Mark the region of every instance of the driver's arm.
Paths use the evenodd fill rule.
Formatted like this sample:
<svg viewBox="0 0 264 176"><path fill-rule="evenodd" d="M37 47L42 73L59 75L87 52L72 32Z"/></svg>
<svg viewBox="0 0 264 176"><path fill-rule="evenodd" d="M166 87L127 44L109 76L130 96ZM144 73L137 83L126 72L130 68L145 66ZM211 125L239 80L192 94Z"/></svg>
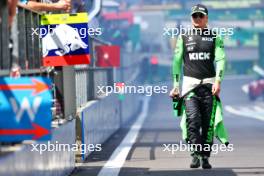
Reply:
<svg viewBox="0 0 264 176"><path fill-rule="evenodd" d="M180 80L181 72L182 68L183 52L184 48L183 50L183 40L181 36L180 35L177 41L176 46L176 47L173 60L173 66L172 70L173 74L173 84L174 88L179 88L180 82L179 84Z"/></svg>
<svg viewBox="0 0 264 176"><path fill-rule="evenodd" d="M216 69L216 80L217 82L221 82L223 80L225 68L226 62L226 57L224 48L224 44L223 39L219 36L217 36L215 42L215 53Z"/></svg>

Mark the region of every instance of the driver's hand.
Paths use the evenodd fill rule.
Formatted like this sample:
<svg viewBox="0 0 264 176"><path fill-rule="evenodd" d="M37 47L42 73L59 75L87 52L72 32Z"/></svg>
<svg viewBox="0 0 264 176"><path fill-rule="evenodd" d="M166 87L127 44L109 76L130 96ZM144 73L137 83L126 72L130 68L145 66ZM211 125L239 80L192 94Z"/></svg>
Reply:
<svg viewBox="0 0 264 176"><path fill-rule="evenodd" d="M174 87L170 92L169 96L172 98L179 97L180 96L179 87Z"/></svg>
<svg viewBox="0 0 264 176"><path fill-rule="evenodd" d="M219 81L216 81L213 85L212 90L212 94L215 95L219 96L221 89L221 85Z"/></svg>

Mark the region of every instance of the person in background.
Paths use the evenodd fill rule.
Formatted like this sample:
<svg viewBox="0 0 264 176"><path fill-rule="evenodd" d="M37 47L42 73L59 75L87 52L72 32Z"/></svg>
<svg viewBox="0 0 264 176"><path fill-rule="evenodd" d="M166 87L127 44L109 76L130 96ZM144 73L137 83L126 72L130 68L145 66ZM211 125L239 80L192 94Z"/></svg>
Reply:
<svg viewBox="0 0 264 176"><path fill-rule="evenodd" d="M72 11L70 12L74 13L85 12L86 11L85 7L85 3L84 0L74 0L72 3Z"/></svg>
<svg viewBox="0 0 264 176"><path fill-rule="evenodd" d="M16 8L18 1L19 0L8 0L8 14L9 12L8 23L8 24L10 28L13 21L13 19L16 14Z"/></svg>
<svg viewBox="0 0 264 176"><path fill-rule="evenodd" d="M54 11L66 11L64 12L69 13L71 10L71 0L60 0L56 1L52 0L47 0L43 2L37 2L37 0L20 0L20 6L31 9L32 10L40 12L45 11L53 12Z"/></svg>

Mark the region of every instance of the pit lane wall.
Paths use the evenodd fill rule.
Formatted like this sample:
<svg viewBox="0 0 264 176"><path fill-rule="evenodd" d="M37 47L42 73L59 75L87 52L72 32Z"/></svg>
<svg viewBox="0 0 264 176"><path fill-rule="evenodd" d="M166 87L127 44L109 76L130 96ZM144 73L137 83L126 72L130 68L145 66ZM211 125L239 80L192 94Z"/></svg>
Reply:
<svg viewBox="0 0 264 176"><path fill-rule="evenodd" d="M86 107L84 107L79 111L79 115L81 119L82 143L86 146L92 143L94 147L99 144L101 145L112 135L120 128L124 126L129 122L135 118L140 109L141 100L140 95L133 94L125 95L121 96L116 94L112 94L107 96L102 99L89 102ZM82 158L85 159L92 151L88 151L83 154ZM104 150L103 148L100 149Z"/></svg>
<svg viewBox="0 0 264 176"><path fill-rule="evenodd" d="M103 144L107 139L119 129L135 118L141 109L141 99L140 95L134 94L128 94L121 97L115 93L98 100L90 101L87 105L79 110L79 117L81 121L82 135L82 144L86 146L99 144ZM75 157L76 151L72 150L58 151L42 151L41 155L39 151L32 151L34 147L30 144L24 144L19 146L19 149L14 152L6 153L0 157L0 176L48 176L65 176L70 174L73 170L75 166ZM68 145L76 144L76 120L73 120L52 130L52 140L48 142L34 143L34 144L44 144L48 145L48 143L55 144L70 144ZM92 152L88 150L83 156L83 160Z"/></svg>
<svg viewBox="0 0 264 176"><path fill-rule="evenodd" d="M61 176L65 176L71 173L75 166L75 151L68 151L68 149L62 150L47 151L49 150L43 151L40 155L40 151L33 150L32 144L25 144L17 147L20 148L14 152L6 153L0 157L0 176ZM75 120L72 121L53 129L52 135L52 139L49 143L56 144L75 144ZM43 142L37 144L46 144L48 147L48 142ZM52 150L52 148L49 149Z"/></svg>
<svg viewBox="0 0 264 176"><path fill-rule="evenodd" d="M54 129L53 130L53 135L51 143L64 144L68 144L73 145L80 140L86 147L90 145L102 144L114 134L119 129L126 126L128 123L136 118L141 109L141 94L128 94L120 95L114 93L99 99L87 102L84 106L78 109L77 115L77 119L69 122ZM19 149L14 152L6 153L0 157L0 176L36 176L34 175L43 176L65 176L70 174L73 170L75 166L75 161L79 159L74 150L66 151L45 151L41 154L35 151L31 151L33 148L31 144L22 144ZM127 74L127 77L121 71L120 74L124 78L119 80L127 80L133 72L138 74L134 69L127 68L131 73ZM87 151L82 155L82 159L85 159L92 151ZM131 81L130 85L137 85L136 81ZM78 129L81 129L81 134L79 139L79 135ZM38 143L41 144L48 144L48 142L44 143ZM134 68L138 69L141 67L136 67ZM137 78L136 76L132 76L133 78Z"/></svg>

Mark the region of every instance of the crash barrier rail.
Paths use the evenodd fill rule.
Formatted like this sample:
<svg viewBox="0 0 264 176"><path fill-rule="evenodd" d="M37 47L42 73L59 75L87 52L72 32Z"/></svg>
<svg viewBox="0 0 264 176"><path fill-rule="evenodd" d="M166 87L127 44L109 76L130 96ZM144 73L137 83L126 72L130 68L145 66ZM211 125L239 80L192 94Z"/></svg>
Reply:
<svg viewBox="0 0 264 176"><path fill-rule="evenodd" d="M58 67L54 68L50 67L46 68L42 67L42 46L38 35L32 31L36 30L39 26L40 22L40 14L26 8L18 6L18 12L11 29L8 28L8 11L6 6L1 11L2 21L0 25L0 40L1 44L0 51L0 76L9 76L11 67L15 62L20 68L21 76L49 76L54 82L54 87L53 92L54 96L53 119L59 119L63 118L68 119L72 119L76 114L76 107L78 107L90 100L97 98L95 93L96 89L95 87L100 84L105 85L110 85L113 79L113 69L109 68L97 68L89 66L65 67L66 68ZM104 44L108 44L108 43L95 38L91 38L88 44L93 45L97 43ZM94 56L92 55L94 48L91 49L92 61Z"/></svg>
<svg viewBox="0 0 264 176"><path fill-rule="evenodd" d="M94 145L103 144L112 135L119 129L126 126L130 121L135 119L141 109L141 96L138 94L130 95L126 95L124 99L119 99L117 94L111 94L98 101L99 100L92 101L86 106L81 108L79 112L80 121L79 128L81 129L76 132L78 137L78 132L82 134L80 134L79 139L81 139L82 144L90 145ZM91 151L86 151L88 152L83 153L82 159L85 159L88 155L92 153Z"/></svg>
<svg viewBox="0 0 264 176"><path fill-rule="evenodd" d="M138 94L125 94L121 99L119 94L112 93L107 96L105 96L98 100L91 101L84 106L79 108L78 112L79 122L76 127L77 139L81 140L81 143L87 145L94 145L94 146L102 144L106 141L119 129L126 126L130 121L135 119L141 109L141 99L142 95ZM85 160L93 151L82 152L82 159ZM133 80L135 84L138 80Z"/></svg>
<svg viewBox="0 0 264 176"><path fill-rule="evenodd" d="M104 85L104 86L108 86L113 85L113 68L108 68L88 67L77 67L79 68L75 68L76 89L76 104L77 108L80 107L86 103L90 100L98 99L100 97L97 93L97 86Z"/></svg>
<svg viewBox="0 0 264 176"><path fill-rule="evenodd" d="M28 142L20 146L18 145L14 147L18 150L15 152L10 152L4 155L1 155L0 166L0 176L8 176L33 176L37 175L38 176L65 176L69 175L73 170L75 166L75 152L72 148L75 143L75 119L57 128L52 129L52 140L48 142L38 142L30 143Z"/></svg>
<svg viewBox="0 0 264 176"><path fill-rule="evenodd" d="M77 127L79 134L77 132L78 137L81 141L81 143L87 145L91 145L91 144L95 146L99 144L103 144L109 137L121 127L121 118L122 120L120 102L118 99L117 95L112 94L105 97L100 100L96 100L89 103L79 111L80 123ZM89 151L85 153L81 153L82 158L83 160L93 151Z"/></svg>
<svg viewBox="0 0 264 176"><path fill-rule="evenodd" d="M55 92L55 87L62 87L59 85L62 85L60 79L62 79L61 74L57 74L58 71L54 72L54 68L46 68L42 67L42 49L40 40L38 35L32 32L39 27L40 21L40 13L36 12L24 7L17 5L17 14L15 18L11 28L8 27L8 9L6 5L1 11L1 17L2 21L0 25L0 43L1 41L0 50L0 76L9 76L11 72L14 68L19 72L21 76L43 76L52 78L54 80L53 89L54 99L53 116L54 118L63 117L62 113L63 107L61 107L62 102L58 102L57 98L60 95L57 90Z"/></svg>
<svg viewBox="0 0 264 176"><path fill-rule="evenodd" d="M92 144L94 145L103 143L113 134L120 128L124 126L133 119L134 119L139 112L141 108L141 94L125 94L123 95L114 93L106 94L101 94L97 92L97 86L103 85L114 86L114 83L123 83L126 85L132 85L136 86L142 83L141 81L144 76L141 71L142 65L142 61L140 57L136 57L136 54L132 53L122 52L121 55L121 67L106 70L106 75L101 75L96 73L101 68L82 68L95 72L93 88L90 87L90 95L95 99L84 104L78 108L78 119L76 125L77 141L87 145ZM88 151L82 155L82 159L85 159L92 152Z"/></svg>
<svg viewBox="0 0 264 176"><path fill-rule="evenodd" d="M76 140L81 139L81 143L77 143L78 145L83 144L84 148L82 148L82 158L85 159L93 150L88 150L87 146L103 144L113 134L120 128L124 126L124 121L135 119L141 108L140 100L140 94L126 96L124 100L120 100L117 95L112 94L99 100L90 101L84 107L80 108L78 113L80 118L71 121L62 125L58 128L54 128L52 132L52 140L48 142L37 142L33 144L37 146L37 150L32 151L33 147L31 144L25 144L16 152L1 156L0 165L1 163L0 175L19 175L23 176L32 175L40 175L38 176L51 175L62 176L69 175L75 166L76 154L72 147L75 145ZM78 130L80 130L81 136L78 136Z"/></svg>
<svg viewBox="0 0 264 176"><path fill-rule="evenodd" d="M59 100L58 104L65 115L55 117L57 118L65 118L70 121L61 125L53 129L53 135L51 143L74 144L76 139L75 131L78 119L71 120L76 114L76 107L81 106L85 104L83 111L79 114L82 119L83 132L83 143L88 144L93 142L102 143L106 140L119 128L132 117L134 117L140 107L139 98L137 95L129 95L121 100L115 94L100 98L99 100L89 101L98 98L96 91L97 85L113 85L114 80L120 82L126 82L139 67L137 63L139 59L133 59L132 53L122 53L124 60L121 67L116 69L110 68L100 68L84 66L76 67L67 67L40 69L41 57L42 56L35 54L37 48L41 54L41 47L40 42L34 45L34 40L26 35L17 35L20 37L27 49L22 54L21 48L18 46L17 56L16 60L11 60L11 58L3 57L2 41L8 46L10 35L5 35L5 41L2 40L3 33L1 28L1 64L1 71L4 72L0 76L8 76L13 61L17 61L22 68L21 72L23 76L38 76L43 75L51 77L56 85L55 98ZM47 151L41 155L41 159L39 159L40 154L37 152L32 152L32 145L21 145L22 150L12 153L1 158L1 165L0 174L11 175L66 175L74 168L75 152L65 152L51 152ZM17 22L21 21L27 24L29 19L33 19L32 15L36 12L30 12L30 15L22 15L25 20L17 20ZM27 29L32 27L32 21L30 25L20 26L20 31L27 33ZM10 56L12 51L6 46L3 51ZM28 13L28 9L20 9L17 13ZM2 24L0 27L7 27L7 22ZM18 39L12 43L20 43ZM37 62L35 62L35 57L39 57ZM89 106L94 102L95 106ZM14 169L9 169L11 165ZM40 142L46 144L49 142ZM91 40L92 43L96 40ZM128 103L131 106L127 107ZM84 139L93 140L88 141Z"/></svg>
<svg viewBox="0 0 264 176"><path fill-rule="evenodd" d="M40 14L32 11L28 9L24 8L18 6L17 25L18 44L18 48L19 64L22 69L37 69L41 67L42 63L41 64L42 53L39 36L35 34L32 33L32 31L38 28L40 23Z"/></svg>
<svg viewBox="0 0 264 176"><path fill-rule="evenodd" d="M98 99L99 97L97 94L97 86L103 85L105 86L109 86L114 84L113 71L114 69L110 67L108 68L104 68L96 67L96 62L97 58L95 52L94 54L95 48L95 46L104 45L110 45L110 43L96 37L89 37L89 44L91 49L90 54L92 59L91 61L91 65L89 66L75 66L75 70L76 92L76 107L79 108L82 106L84 106L87 102L91 100Z"/></svg>

